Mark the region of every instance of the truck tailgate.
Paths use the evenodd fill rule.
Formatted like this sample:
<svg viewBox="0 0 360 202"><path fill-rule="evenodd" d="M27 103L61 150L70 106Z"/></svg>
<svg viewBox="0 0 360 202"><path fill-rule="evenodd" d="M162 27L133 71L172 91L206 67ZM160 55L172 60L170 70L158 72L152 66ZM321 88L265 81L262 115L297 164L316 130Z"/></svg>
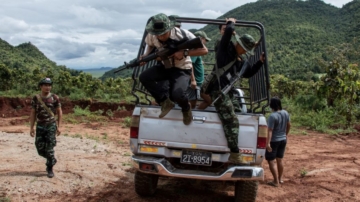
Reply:
<svg viewBox="0 0 360 202"><path fill-rule="evenodd" d="M163 118L157 118L160 113L160 108L154 108L142 107L140 111L139 140L139 144L159 145L171 148L189 148L225 152L229 151L223 129L220 121L216 112L202 111L193 110L193 122L187 126L183 124L181 110L173 109ZM239 148L247 150L250 153L255 153L257 144L258 124L259 118L257 115L243 114L244 115L237 115L240 123Z"/></svg>

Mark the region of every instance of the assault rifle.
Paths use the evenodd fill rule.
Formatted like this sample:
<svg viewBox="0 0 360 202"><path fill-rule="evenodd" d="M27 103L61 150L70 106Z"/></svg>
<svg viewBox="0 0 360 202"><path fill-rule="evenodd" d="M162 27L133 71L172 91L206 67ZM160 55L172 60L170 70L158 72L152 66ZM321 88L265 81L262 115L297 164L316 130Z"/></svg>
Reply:
<svg viewBox="0 0 360 202"><path fill-rule="evenodd" d="M198 37L195 38L190 40L187 40L180 44L176 46L172 45L168 46L164 46L162 49L158 50L155 52L146 56L141 59L136 59L132 62L128 63L124 62L125 66L113 72L115 73L132 67L136 67L140 65L140 63L144 62L148 62L153 60L159 57L163 60L168 59L169 56L180 50L186 49L190 49L203 48L202 40Z"/></svg>
<svg viewBox="0 0 360 202"><path fill-rule="evenodd" d="M221 89L221 93L219 95L212 103L212 105L218 101L221 97L222 96L227 94L232 88L236 83L236 82L242 78L248 67L250 67L250 66L247 60L246 60L242 66L242 67L239 73L237 74L235 74L235 76L231 78L230 83L228 85Z"/></svg>

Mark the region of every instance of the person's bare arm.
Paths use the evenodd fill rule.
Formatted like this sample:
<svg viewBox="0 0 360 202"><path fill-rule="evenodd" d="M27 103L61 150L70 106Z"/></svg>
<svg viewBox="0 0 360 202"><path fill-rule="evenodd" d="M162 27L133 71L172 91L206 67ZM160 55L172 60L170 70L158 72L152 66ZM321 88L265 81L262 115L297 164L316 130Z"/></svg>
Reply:
<svg viewBox="0 0 360 202"><path fill-rule="evenodd" d="M204 45L203 44L203 48L191 49L189 51L189 56L199 56L206 55L208 52L208 50L206 46Z"/></svg>
<svg viewBox="0 0 360 202"><path fill-rule="evenodd" d="M272 131L274 131L270 128L268 128L268 134L266 146L266 150L269 152L273 151L272 150L270 143L272 136Z"/></svg>
<svg viewBox="0 0 360 202"><path fill-rule="evenodd" d="M203 48L191 49L188 51L188 56L199 56L206 55L208 53L208 49L204 46ZM184 50L180 50L176 52L172 55L169 57L174 57L175 59L180 60L184 58Z"/></svg>
<svg viewBox="0 0 360 202"><path fill-rule="evenodd" d="M61 127L62 119L62 111L61 107L58 107L57 110L58 119L57 122L57 136L61 134L60 125Z"/></svg>
<svg viewBox="0 0 360 202"><path fill-rule="evenodd" d="M190 86L192 89L196 89L197 84L195 79L194 72L194 68L192 68L191 71L192 72L191 75L191 82Z"/></svg>
<svg viewBox="0 0 360 202"><path fill-rule="evenodd" d="M147 45L145 53L141 56L143 57L149 55L154 49L156 47Z"/></svg>
<svg viewBox="0 0 360 202"><path fill-rule="evenodd" d="M288 136L291 126L291 123L289 122L287 123L286 132L286 136Z"/></svg>
<svg viewBox="0 0 360 202"><path fill-rule="evenodd" d="M35 117L36 119L35 115L36 115L35 109L31 109L30 118L30 136L33 137L34 137L35 133L34 124L35 126Z"/></svg>

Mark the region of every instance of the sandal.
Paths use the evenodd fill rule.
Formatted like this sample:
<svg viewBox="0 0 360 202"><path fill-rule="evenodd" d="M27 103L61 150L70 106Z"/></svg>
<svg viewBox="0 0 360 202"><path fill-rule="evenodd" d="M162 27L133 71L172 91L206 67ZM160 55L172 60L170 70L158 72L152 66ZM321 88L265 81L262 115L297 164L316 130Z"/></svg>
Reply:
<svg viewBox="0 0 360 202"><path fill-rule="evenodd" d="M272 181L268 181L270 182L267 182L267 184L274 187L278 187L278 184L276 184Z"/></svg>

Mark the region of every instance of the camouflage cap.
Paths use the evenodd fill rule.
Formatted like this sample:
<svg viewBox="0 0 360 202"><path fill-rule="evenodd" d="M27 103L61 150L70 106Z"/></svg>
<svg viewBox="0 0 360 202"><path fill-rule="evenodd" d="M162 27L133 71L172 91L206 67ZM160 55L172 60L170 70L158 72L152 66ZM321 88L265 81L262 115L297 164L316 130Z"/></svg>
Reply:
<svg viewBox="0 0 360 202"><path fill-rule="evenodd" d="M245 34L240 37L240 36L236 34L235 36L237 43L243 47L249 54L254 55L254 50L256 43L254 39L251 35L247 34Z"/></svg>
<svg viewBox="0 0 360 202"><path fill-rule="evenodd" d="M208 37L207 36L205 32L203 31L198 31L193 34L197 37L200 37L205 38L206 41L210 41L212 40Z"/></svg>
<svg viewBox="0 0 360 202"><path fill-rule="evenodd" d="M171 15L170 14L169 19L175 21L175 26L177 27L181 27L182 23L181 25L181 22L176 21L176 18L180 16L176 15Z"/></svg>
<svg viewBox="0 0 360 202"><path fill-rule="evenodd" d="M168 16L162 13L158 13L160 14L155 15L150 18L150 22L147 24L146 29L147 32L153 35L161 35L169 31L175 26L175 22L174 20L170 20Z"/></svg>
<svg viewBox="0 0 360 202"><path fill-rule="evenodd" d="M39 86L43 84L51 84L51 86L53 82L52 81L50 78L43 78L41 81L40 79Z"/></svg>

